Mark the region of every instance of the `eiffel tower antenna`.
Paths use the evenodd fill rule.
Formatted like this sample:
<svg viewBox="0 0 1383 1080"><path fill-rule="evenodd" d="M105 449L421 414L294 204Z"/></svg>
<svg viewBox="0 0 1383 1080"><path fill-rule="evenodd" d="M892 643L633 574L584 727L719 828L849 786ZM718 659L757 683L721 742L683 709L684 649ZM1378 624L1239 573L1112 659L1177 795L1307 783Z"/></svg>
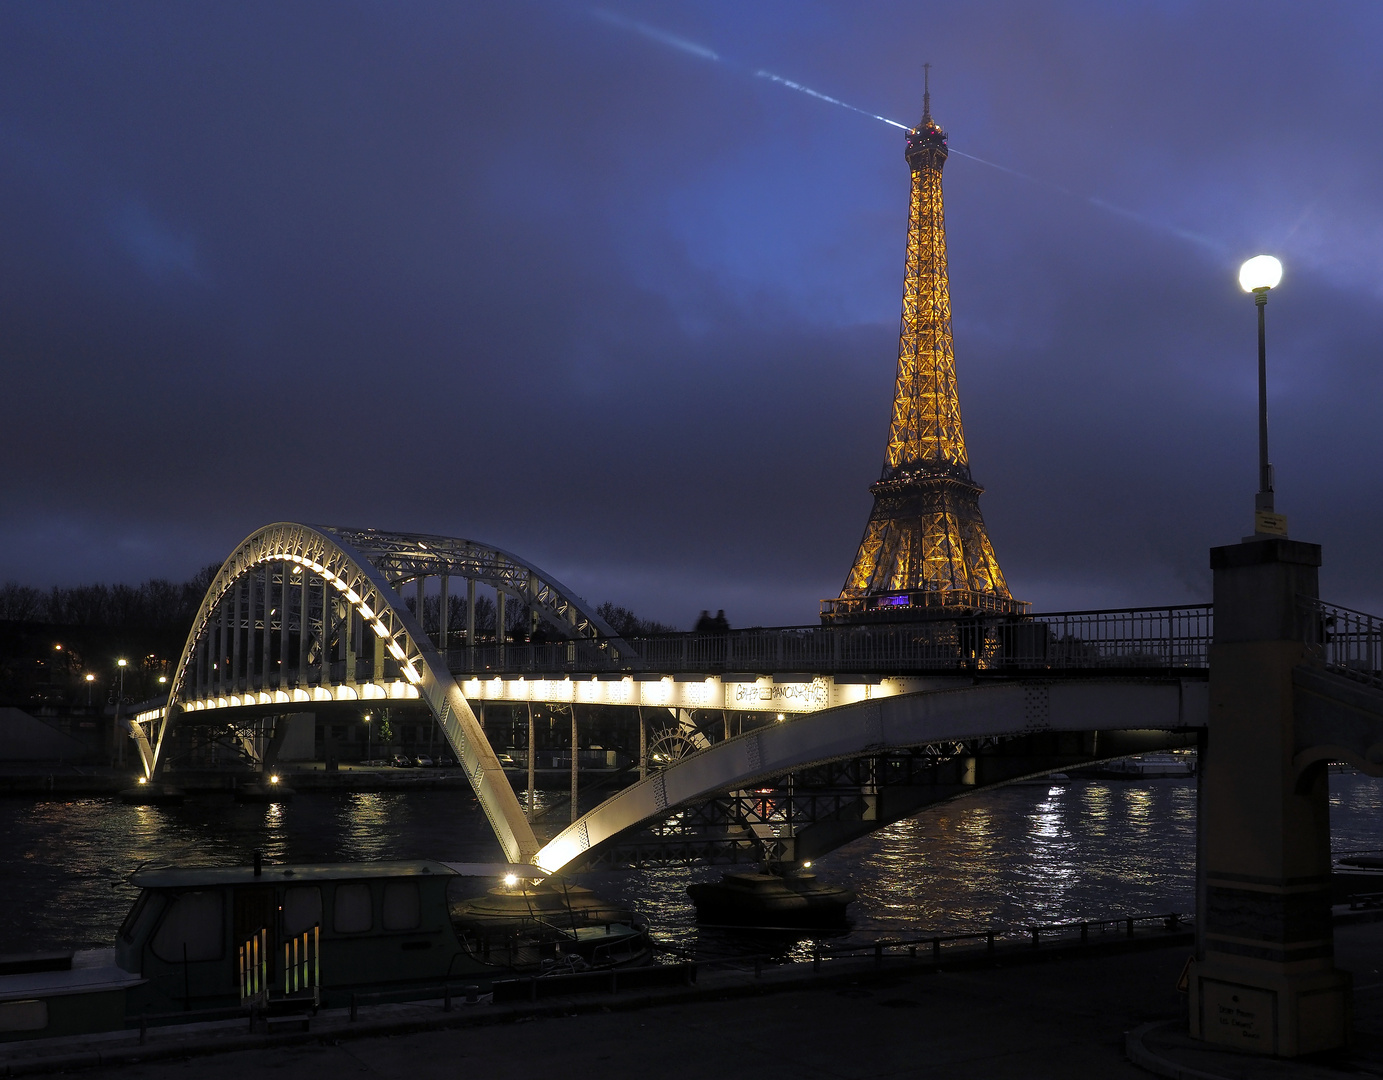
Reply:
<svg viewBox="0 0 1383 1080"><path fill-rule="evenodd" d="M977 501L983 490L971 477L956 382L941 177L948 154L947 134L930 115L929 64L924 65L924 118L907 136L905 153L912 179L896 384L884 466L879 480L870 487L875 501L860 546L838 599L823 601L822 619L832 622L894 621L985 612L1023 614L1029 605L1012 599L989 539Z"/></svg>

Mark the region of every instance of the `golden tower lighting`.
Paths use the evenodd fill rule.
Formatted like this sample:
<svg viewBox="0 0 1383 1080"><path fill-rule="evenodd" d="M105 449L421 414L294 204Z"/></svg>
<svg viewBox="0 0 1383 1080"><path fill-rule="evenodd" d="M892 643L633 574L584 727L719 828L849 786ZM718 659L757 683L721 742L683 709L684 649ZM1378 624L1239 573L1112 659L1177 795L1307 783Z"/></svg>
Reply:
<svg viewBox="0 0 1383 1080"><path fill-rule="evenodd" d="M948 153L946 132L931 117L929 86L925 86L923 119L907 133L906 150L912 181L896 384L884 466L879 480L870 487L875 502L855 559L838 599L823 601L822 614L826 621L877 621L984 612L1022 614L1029 605L1012 599L988 537L977 501L983 489L971 479L956 382L941 176Z"/></svg>

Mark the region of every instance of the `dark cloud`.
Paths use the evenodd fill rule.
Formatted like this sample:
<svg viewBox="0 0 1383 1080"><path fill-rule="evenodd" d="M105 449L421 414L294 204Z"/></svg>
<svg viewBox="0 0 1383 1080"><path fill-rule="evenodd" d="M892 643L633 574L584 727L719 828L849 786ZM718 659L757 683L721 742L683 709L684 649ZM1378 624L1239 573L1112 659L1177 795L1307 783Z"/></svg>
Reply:
<svg viewBox="0 0 1383 1080"><path fill-rule="evenodd" d="M475 536L524 554L586 595L686 626L699 609L724 607L735 623L808 621L849 567L881 460L893 371L908 180L899 130L753 76L762 68L905 123L919 114L921 60L933 62L934 111L953 137L946 186L957 354L970 452L997 550L1015 593L1045 609L1193 601L1208 597L1207 548L1248 532L1255 479L1253 309L1234 282L1240 258L1272 249L1289 268L1269 306L1273 460L1293 535L1325 543L1324 592L1341 603L1383 609L1381 383L1383 73L1372 54L1383 19L1369 7L1306 11L1292 4L606 5L615 21L580 6L533 1L511 5L7 5L0 13L0 500L0 576L37 584L187 575L271 519L356 523Z"/></svg>

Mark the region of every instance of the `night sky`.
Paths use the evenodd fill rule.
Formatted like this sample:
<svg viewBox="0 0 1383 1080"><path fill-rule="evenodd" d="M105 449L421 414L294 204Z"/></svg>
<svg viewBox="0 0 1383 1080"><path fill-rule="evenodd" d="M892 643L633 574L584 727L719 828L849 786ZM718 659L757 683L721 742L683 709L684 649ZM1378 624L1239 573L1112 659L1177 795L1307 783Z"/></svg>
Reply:
<svg viewBox="0 0 1383 1080"><path fill-rule="evenodd" d="M687 628L702 608L724 608L733 626L813 622L819 599L838 593L864 526L883 456L894 374L909 181L902 130L756 75L764 70L907 125L921 116L922 62L931 61L933 113L952 139L945 184L957 368L970 455L992 540L1014 595L1041 611L1209 600L1208 548L1250 533L1257 470L1254 303L1236 285L1238 263L1264 250L1282 258L1286 275L1268 304L1271 439L1278 501L1295 538L1323 543L1322 595L1345 605L1383 612L1383 6L1358 3L632 3L165 3L8 2L0 13L0 576L37 586L187 577L264 523L291 520L441 533L489 541L530 559L584 596Z"/></svg>

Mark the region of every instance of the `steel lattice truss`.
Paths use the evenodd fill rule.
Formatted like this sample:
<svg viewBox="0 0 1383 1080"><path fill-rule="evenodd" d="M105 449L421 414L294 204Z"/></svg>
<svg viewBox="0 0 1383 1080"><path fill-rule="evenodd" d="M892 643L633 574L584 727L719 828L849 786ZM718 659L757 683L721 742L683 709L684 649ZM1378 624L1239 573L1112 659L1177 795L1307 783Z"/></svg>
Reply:
<svg viewBox="0 0 1383 1080"><path fill-rule="evenodd" d="M911 608L945 608L1023 613L1027 606L1012 599L985 528L978 501L983 489L971 479L955 373L941 175L947 155L946 133L931 119L928 94L922 122L908 134L907 158L913 172L896 386L883 477L870 488L876 500L865 533L839 598L822 605L826 617L848 618L880 613L901 615Z"/></svg>
<svg viewBox="0 0 1383 1080"><path fill-rule="evenodd" d="M588 639L620 662L632 664L638 657L584 603L535 567L503 551L462 539L277 523L255 531L240 544L221 567L203 599L172 680L167 704L134 725L147 776L153 776L161 763L170 730L182 715L192 713L200 725L215 726L218 710L230 710L222 726L234 726L234 713L284 714L314 703L380 698L417 701L432 713L468 776L508 858L522 861L537 851L537 842L478 720L431 639L395 589L405 581L428 578L454 576L485 583L514 598L568 639Z"/></svg>
<svg viewBox="0 0 1383 1080"><path fill-rule="evenodd" d="M402 534L368 530L318 526L320 530L343 541L368 558L395 588L412 579L445 575L485 583L537 612L540 618L567 639L599 639L616 659L629 661L638 657L594 611L537 567L505 551L470 540L426 534Z"/></svg>

